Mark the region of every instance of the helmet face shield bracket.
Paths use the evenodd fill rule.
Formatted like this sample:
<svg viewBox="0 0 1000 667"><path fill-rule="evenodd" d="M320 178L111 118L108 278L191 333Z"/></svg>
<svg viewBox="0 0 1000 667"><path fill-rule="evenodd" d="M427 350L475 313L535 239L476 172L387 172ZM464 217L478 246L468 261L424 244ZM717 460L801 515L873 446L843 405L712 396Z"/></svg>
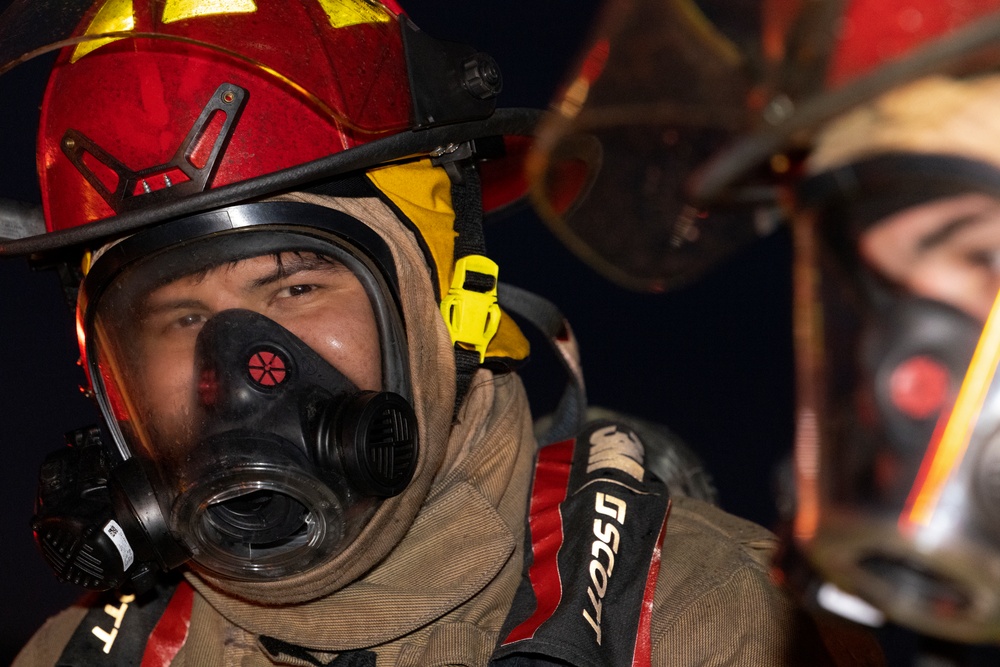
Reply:
<svg viewBox="0 0 1000 667"><path fill-rule="evenodd" d="M499 136L489 136L475 139L457 144L452 142L431 152L431 163L436 166L440 166L445 169L453 183L462 183L464 178L462 165L477 160L487 160L503 157L505 150L503 138Z"/></svg>
<svg viewBox="0 0 1000 667"><path fill-rule="evenodd" d="M71 128L66 132L61 143L62 150L84 177L116 213L154 205L168 199L202 192L206 189L230 138L249 94L245 89L230 83L222 83L214 92L171 160L164 164L133 171L82 133ZM114 184L111 188L90 165L87 156L100 163L100 169L109 176L114 175Z"/></svg>

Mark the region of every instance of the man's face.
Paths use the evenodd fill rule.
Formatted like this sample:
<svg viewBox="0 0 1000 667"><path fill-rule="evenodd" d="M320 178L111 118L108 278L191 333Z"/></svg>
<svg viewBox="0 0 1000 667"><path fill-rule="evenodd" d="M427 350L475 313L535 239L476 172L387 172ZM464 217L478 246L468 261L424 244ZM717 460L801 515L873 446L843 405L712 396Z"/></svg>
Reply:
<svg viewBox="0 0 1000 667"><path fill-rule="evenodd" d="M369 298L358 278L338 261L310 253L286 253L266 255L215 266L205 271L183 277L151 291L139 306L138 325L131 346L139 358L128 361L139 377L135 391L158 445L189 443L196 402L195 351L197 336L206 322L219 312L230 309L248 309L268 317L293 333L362 390L381 390L381 367L378 328Z"/></svg>
<svg viewBox="0 0 1000 667"><path fill-rule="evenodd" d="M882 220L864 232L860 238L859 249L863 259L885 276L914 294L948 304L984 322L1000 290L1000 200L983 194L970 193L933 201L906 209Z"/></svg>

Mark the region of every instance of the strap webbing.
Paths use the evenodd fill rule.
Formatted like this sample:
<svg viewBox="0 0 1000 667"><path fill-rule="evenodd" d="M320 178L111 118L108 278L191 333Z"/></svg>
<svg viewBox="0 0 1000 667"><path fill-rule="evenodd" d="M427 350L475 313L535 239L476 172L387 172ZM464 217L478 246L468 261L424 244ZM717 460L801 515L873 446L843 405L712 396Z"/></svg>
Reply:
<svg viewBox="0 0 1000 667"><path fill-rule="evenodd" d="M324 662L316 656L316 652L300 646L286 642L270 636L260 636L259 641L262 647L274 658L279 658L284 655L306 662L317 667L376 667L377 657L375 653L364 649L344 652L332 657L329 661Z"/></svg>
<svg viewBox="0 0 1000 667"><path fill-rule="evenodd" d="M481 181L476 165L469 159L458 163L457 178L453 177L451 190L452 204L455 215L454 228L458 235L455 242L454 253L454 260L473 254L485 254L485 239L483 229L483 215ZM456 174L455 169L449 173Z"/></svg>
<svg viewBox="0 0 1000 667"><path fill-rule="evenodd" d="M587 404L585 383L577 342L568 321L555 305L546 299L527 290L501 282L498 291L500 305L505 311L520 317L534 326L543 334L567 373L567 383L552 418L551 424L539 438L539 446L568 439L579 433L584 423Z"/></svg>

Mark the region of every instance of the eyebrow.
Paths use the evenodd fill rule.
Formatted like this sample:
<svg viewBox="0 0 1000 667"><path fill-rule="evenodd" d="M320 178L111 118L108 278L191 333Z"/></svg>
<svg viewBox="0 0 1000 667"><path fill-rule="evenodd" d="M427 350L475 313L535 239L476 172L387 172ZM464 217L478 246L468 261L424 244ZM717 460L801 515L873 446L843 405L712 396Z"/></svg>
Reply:
<svg viewBox="0 0 1000 667"><path fill-rule="evenodd" d="M322 271L339 272L347 269L342 263L332 258L319 255L304 255L296 253L284 253L274 256L275 264L274 269L250 281L243 289L249 292L303 272L312 271ZM150 295L146 295L138 309L138 314L141 319L173 310L189 308L208 308L201 299L177 298L150 305ZM229 266L236 266L240 261L234 261ZM211 269L205 271L206 275Z"/></svg>
<svg viewBox="0 0 1000 667"><path fill-rule="evenodd" d="M926 251L944 243L964 228L984 221L1000 212L1000 206L994 205L984 210L952 219L945 225L920 239L918 246L919 251Z"/></svg>
<svg viewBox="0 0 1000 667"><path fill-rule="evenodd" d="M306 256L298 254L292 254L286 258L284 254L275 256L275 269L251 281L248 287L253 289L269 285L302 272L319 270L324 271L340 271L346 268L343 264L335 260L318 255Z"/></svg>
<svg viewBox="0 0 1000 667"><path fill-rule="evenodd" d="M196 299L171 299L151 306L148 299L145 299L138 308L138 320L142 321L150 317L174 310L181 309L187 309L208 308L203 301Z"/></svg>

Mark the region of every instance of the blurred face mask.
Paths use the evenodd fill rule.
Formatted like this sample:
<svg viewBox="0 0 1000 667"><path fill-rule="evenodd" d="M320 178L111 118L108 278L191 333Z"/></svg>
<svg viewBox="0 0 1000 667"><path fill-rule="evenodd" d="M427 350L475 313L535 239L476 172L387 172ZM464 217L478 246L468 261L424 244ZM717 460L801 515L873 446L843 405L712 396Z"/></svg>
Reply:
<svg viewBox="0 0 1000 667"><path fill-rule="evenodd" d="M798 395L796 459L797 511L794 523L795 542L824 578L875 605L892 620L926 633L962 641L985 641L1000 638L1000 397L996 374L1000 358L1000 199L973 185L1000 179L991 167L944 157L936 173L953 175L950 185L907 172L909 159L877 159L851 167L857 181L873 180L852 197L817 197L825 176L806 183L804 204L795 221L795 318ZM953 176L965 170L966 188Z"/></svg>
<svg viewBox="0 0 1000 667"><path fill-rule="evenodd" d="M417 458L416 427L411 405L405 341L391 260L383 241L363 224L342 213L307 204L265 203L239 206L197 216L131 236L104 251L93 264L83 285L80 310L88 369L111 436L110 458L143 483L126 480L118 485L114 512L136 552L146 539L176 542L199 567L232 579L273 580L302 572L342 551L356 537L384 498L400 493L410 481ZM151 491L152 500L136 490L140 485Z"/></svg>

